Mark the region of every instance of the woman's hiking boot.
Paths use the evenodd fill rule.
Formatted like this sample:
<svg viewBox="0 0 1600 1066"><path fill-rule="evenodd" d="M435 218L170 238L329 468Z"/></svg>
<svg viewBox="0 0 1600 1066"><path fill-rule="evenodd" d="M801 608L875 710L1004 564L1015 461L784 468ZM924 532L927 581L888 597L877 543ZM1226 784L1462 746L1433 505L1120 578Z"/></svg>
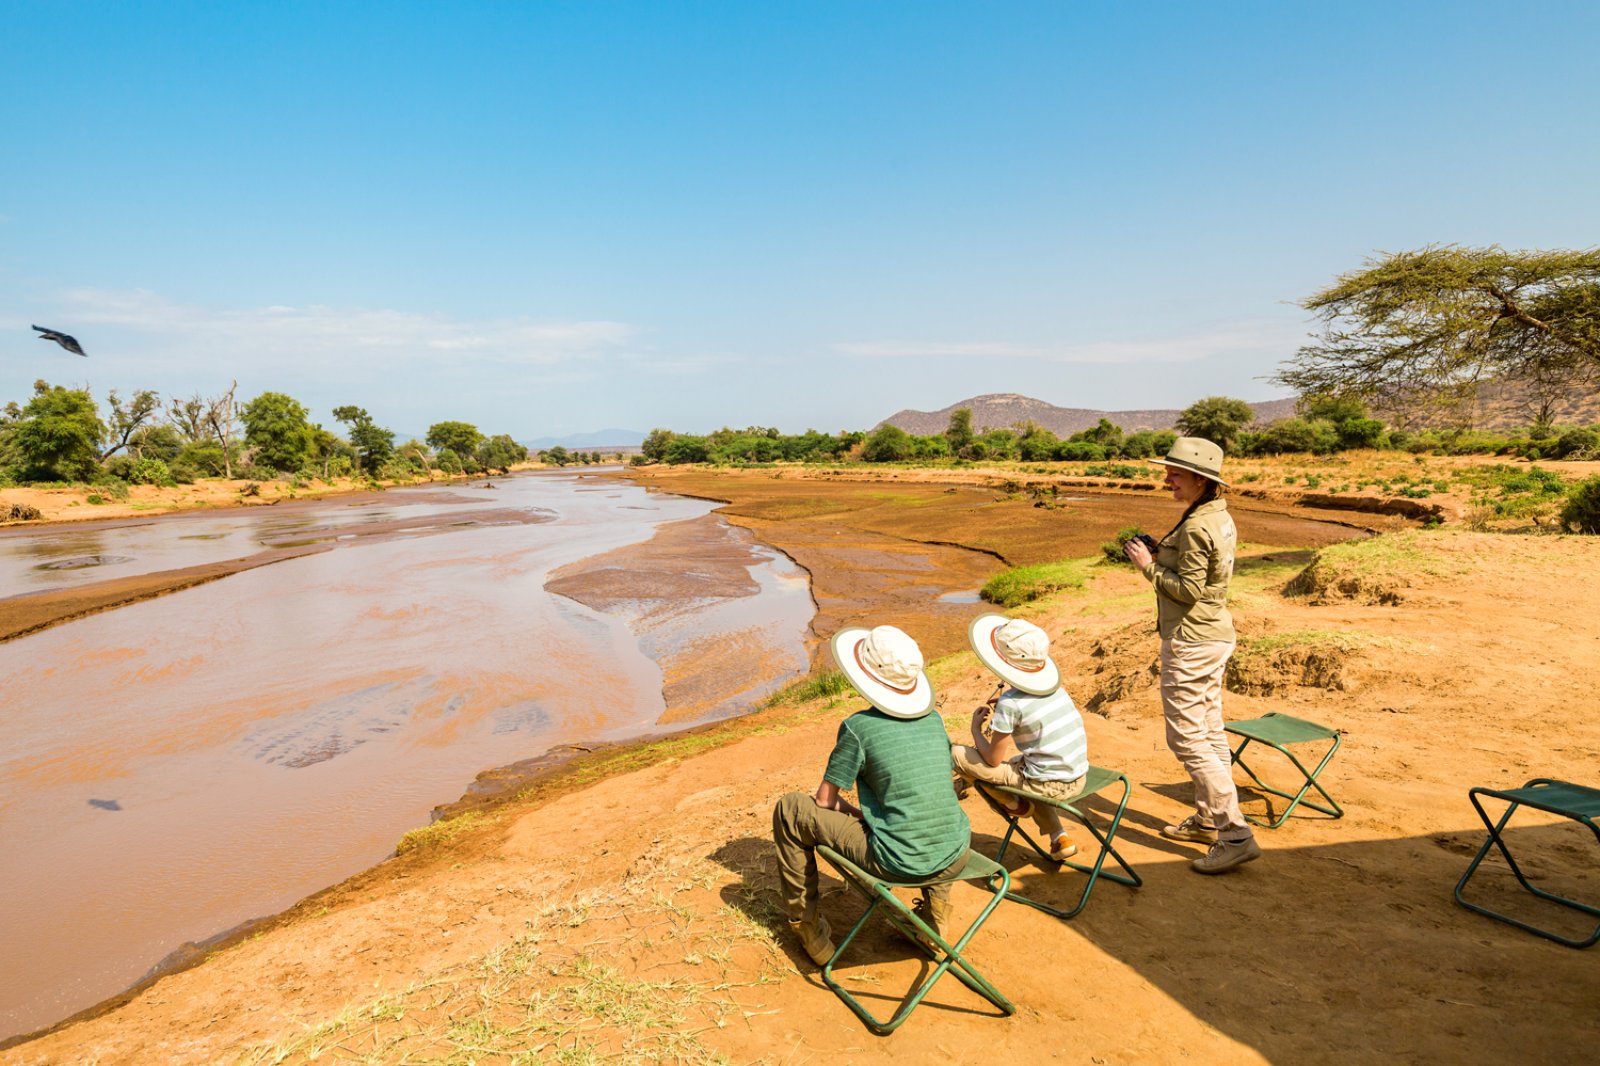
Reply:
<svg viewBox="0 0 1600 1066"><path fill-rule="evenodd" d="M1261 850L1253 835L1242 840L1232 841L1220 840L1213 844L1205 856L1192 860L1191 865L1196 872L1207 874L1220 874L1260 857Z"/></svg>
<svg viewBox="0 0 1600 1066"><path fill-rule="evenodd" d="M820 913L813 917L789 922L789 926L795 933L808 956L819 966L826 964L835 954L835 947L831 939L831 931L827 921Z"/></svg>
<svg viewBox="0 0 1600 1066"><path fill-rule="evenodd" d="M1217 835L1215 830L1203 824L1198 814L1192 814L1176 825L1166 825L1162 827L1161 834L1170 839L1211 845L1217 841Z"/></svg>

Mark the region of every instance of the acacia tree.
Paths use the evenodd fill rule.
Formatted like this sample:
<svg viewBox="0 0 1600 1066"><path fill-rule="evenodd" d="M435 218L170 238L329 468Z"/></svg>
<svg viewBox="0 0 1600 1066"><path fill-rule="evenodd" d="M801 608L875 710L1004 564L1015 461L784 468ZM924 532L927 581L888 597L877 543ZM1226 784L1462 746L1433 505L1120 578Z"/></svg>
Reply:
<svg viewBox="0 0 1600 1066"><path fill-rule="evenodd" d="M17 412L10 436L10 447L16 452L24 478L38 480L88 480L96 471L99 452L98 444L106 432L89 391L68 389L39 380L34 383L34 397Z"/></svg>
<svg viewBox="0 0 1600 1066"><path fill-rule="evenodd" d="M1217 444L1226 452L1230 450L1240 431L1255 419L1254 411L1247 402L1229 397L1213 396L1198 401L1183 410L1178 416L1177 427L1184 435L1205 438Z"/></svg>
<svg viewBox="0 0 1600 1066"><path fill-rule="evenodd" d="M212 436L221 446L225 477L232 480L233 436L236 427L235 394L237 382L233 381L225 393L205 401L204 423Z"/></svg>
<svg viewBox="0 0 1600 1066"><path fill-rule="evenodd" d="M334 408L333 416L336 420L350 425L349 439L360 460L360 468L371 476L394 454L393 432L376 425L366 410L350 404Z"/></svg>
<svg viewBox="0 0 1600 1066"><path fill-rule="evenodd" d="M500 434L490 438L481 446L480 461L488 472L492 473L497 470L503 473L508 473L512 465L527 458L528 450L508 435Z"/></svg>
<svg viewBox="0 0 1600 1066"><path fill-rule="evenodd" d="M1367 260L1362 269L1340 276L1335 284L1301 302L1323 322L1316 342L1300 348L1273 380L1304 394L1354 394L1387 411L1399 411L1418 400L1459 398L1475 393L1478 383L1497 378L1544 387L1550 382L1592 384L1600 375L1600 251L1506 251L1497 246L1471 249L1447 244Z"/></svg>
<svg viewBox="0 0 1600 1066"><path fill-rule="evenodd" d="M111 390L108 395L110 415L107 425L107 446L98 456L103 461L129 445L130 440L160 409L160 402L156 392L149 390L137 390L125 405L116 390Z"/></svg>
<svg viewBox="0 0 1600 1066"><path fill-rule="evenodd" d="M427 444L436 450L449 449L464 459L475 455L480 446L484 443L485 437L475 425L461 421L444 421L430 425L425 438Z"/></svg>
<svg viewBox="0 0 1600 1066"><path fill-rule="evenodd" d="M279 472L300 470L314 453L317 435L308 420L308 409L287 394L267 391L241 406L240 415L246 430L246 442L256 450L255 455L260 464Z"/></svg>
<svg viewBox="0 0 1600 1066"><path fill-rule="evenodd" d="M962 457L969 448L974 438L971 409L962 407L952 411L944 434L948 443L951 454Z"/></svg>

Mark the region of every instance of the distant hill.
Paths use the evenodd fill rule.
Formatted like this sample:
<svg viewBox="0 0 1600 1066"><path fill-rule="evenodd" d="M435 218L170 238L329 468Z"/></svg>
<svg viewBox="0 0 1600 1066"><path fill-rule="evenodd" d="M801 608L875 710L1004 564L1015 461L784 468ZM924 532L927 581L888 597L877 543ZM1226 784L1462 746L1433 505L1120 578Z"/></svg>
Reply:
<svg viewBox="0 0 1600 1066"><path fill-rule="evenodd" d="M624 450L637 449L645 439L645 434L638 431L623 429L604 429L599 431L571 434L558 437L544 437L521 441L525 446L534 451L560 446L570 449L603 450L617 449Z"/></svg>
<svg viewBox="0 0 1600 1066"><path fill-rule="evenodd" d="M1464 426L1483 430L1508 431L1524 429L1534 422L1539 410L1538 391L1523 382L1503 380L1481 383L1473 398L1458 405L1427 407L1412 406L1402 410L1386 410L1380 405L1374 406L1374 415L1393 426L1413 429ZM1600 388L1576 386L1559 392L1553 400L1550 413L1552 424L1559 426L1587 426L1600 424Z"/></svg>
<svg viewBox="0 0 1600 1066"><path fill-rule="evenodd" d="M960 401L940 410L931 412L903 410L877 424L891 424L919 436L943 433L948 426L951 413L960 408L971 409L974 431L981 432L997 428L1010 428L1030 420L1062 437L1093 427L1103 418L1119 426L1126 432L1173 429L1180 413L1179 409L1161 409L1107 412L1098 410L1058 407L1047 402L1018 394L989 394ZM1296 401L1292 398L1251 403L1258 423L1264 424L1293 414Z"/></svg>

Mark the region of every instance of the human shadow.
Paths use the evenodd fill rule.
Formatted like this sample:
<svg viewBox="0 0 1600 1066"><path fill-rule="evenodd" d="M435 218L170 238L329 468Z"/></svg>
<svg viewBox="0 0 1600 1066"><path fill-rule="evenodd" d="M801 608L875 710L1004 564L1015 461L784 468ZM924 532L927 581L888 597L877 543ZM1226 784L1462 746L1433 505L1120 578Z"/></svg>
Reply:
<svg viewBox="0 0 1600 1066"><path fill-rule="evenodd" d="M1211 1027L1279 1062L1318 1062L1355 1057L1410 1062L1479 1061L1574 1061L1600 1037L1600 982L1594 953L1564 947L1458 906L1451 893L1486 834L1480 829L1344 843L1336 823L1302 829L1291 846L1260 829L1263 858L1220 877L1207 877L1119 832L1114 843L1145 880L1140 889L1099 881L1084 912L1067 922L1018 906L1004 919L1040 938L1076 934L1123 962ZM1600 905L1600 850L1592 833L1571 822L1510 828L1504 840L1531 881L1562 895ZM1566 936L1584 937L1596 930L1596 918L1540 899L1525 891L1493 850L1465 889L1468 900ZM1058 909L1078 901L1085 876L1040 859L1013 841L1005 857L1016 891ZM1001 837L984 831L974 833L974 847L993 857ZM1009 989L1021 1003L1040 990ZM1186 848L1188 859L1204 852L1198 845Z"/></svg>
<svg viewBox="0 0 1600 1066"><path fill-rule="evenodd" d="M833 969L834 979L842 984L876 1016L887 1019L905 1005L938 963L894 928L880 907L836 960ZM821 979L821 969L801 948L780 905L774 845L770 839L749 837L727 841L708 856L739 876L740 881L722 888L722 902L768 932L802 978L819 990L833 994ZM820 911L830 924L836 946L863 917L870 901L841 881L827 863L820 861ZM999 1015L997 1008L953 978L936 982L916 1009L962 1015Z"/></svg>
<svg viewBox="0 0 1600 1066"><path fill-rule="evenodd" d="M1269 1061L1289 1063L1384 1059L1405 1062L1581 1061L1600 1038L1598 947L1586 951L1567 948L1458 906L1451 893L1486 835L1480 826L1372 840L1343 840L1344 822L1296 817L1281 831L1258 830L1263 858L1218 877L1201 876L1188 866L1205 848L1163 841L1131 807L1113 843L1144 879L1139 889L1101 879L1082 913L1065 921L1005 900L973 942L980 947L990 928L1056 957L1078 972L1093 972L1093 961L1072 945L1079 939L1121 963L1217 1033L1253 1048ZM1531 881L1565 896L1600 904L1600 844L1577 823L1510 825L1503 837ZM727 842L710 856L741 876L723 891L724 902L771 930L798 972L821 990L816 968L789 935L778 904L772 842L752 837ZM1593 932L1595 919L1541 900L1522 889L1499 854L1492 850L1466 889L1469 900L1570 937ZM866 975L865 994L890 1004L920 979L927 960L876 920L851 948L839 976ZM1005 859L1015 891L1056 907L1071 906L1082 893L1084 874L1043 861L1013 841ZM1000 989L1028 1013L1066 1019L1077 1000L1052 965L1009 971ZM866 905L838 882L824 864L822 908L839 937ZM954 981L940 981L923 1005L930 1011L994 1016L994 1008ZM974 821L973 848L993 857L1005 825L986 812ZM1231 1045L1220 1038L1214 1048L1189 1048L1199 1058L1226 1055ZM1083 806L1103 827L1110 807L1094 798ZM1075 858L1093 863L1092 840Z"/></svg>

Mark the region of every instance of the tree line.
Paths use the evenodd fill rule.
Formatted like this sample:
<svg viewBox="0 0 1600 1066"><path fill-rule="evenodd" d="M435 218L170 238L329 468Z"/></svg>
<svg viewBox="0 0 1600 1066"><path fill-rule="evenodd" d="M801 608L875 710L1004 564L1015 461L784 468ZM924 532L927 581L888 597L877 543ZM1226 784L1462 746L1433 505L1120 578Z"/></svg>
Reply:
<svg viewBox="0 0 1600 1066"><path fill-rule="evenodd" d="M162 398L153 390L138 390L125 399L114 389L107 395L104 413L88 390L58 386L39 379L27 403L10 402L0 409L0 480L8 482L73 482L174 485L206 477L321 480L355 476L378 480L410 480L436 470L449 474L501 473L528 457L528 450L506 434L489 436L465 421L443 421L430 426L424 441L411 440L397 446L394 432L377 424L363 407L343 404L331 412L342 434L312 421L307 407L283 392L267 391L244 403L235 403L236 383L219 395Z"/></svg>
<svg viewBox="0 0 1600 1066"><path fill-rule="evenodd" d="M811 430L799 435L785 435L770 427L724 428L702 437L657 427L646 439L635 463L758 465L779 462L953 463L1007 461L1039 462L1132 460L1164 456L1180 433L1215 440L1229 455L1258 457L1297 453L1324 455L1355 449L1389 449L1448 454L1501 454L1537 459L1583 459L1600 457L1600 431L1593 427L1566 427L1537 423L1518 433L1492 433L1455 428L1414 431L1393 426L1375 417L1359 397L1320 395L1301 399L1294 416L1257 426L1253 409L1243 400L1220 396L1202 398L1179 413L1174 430L1127 431L1104 417L1096 425L1063 438L1030 420L1012 427L974 431L970 408L955 409L943 434L917 435L889 423L868 432L843 432L830 436Z"/></svg>

